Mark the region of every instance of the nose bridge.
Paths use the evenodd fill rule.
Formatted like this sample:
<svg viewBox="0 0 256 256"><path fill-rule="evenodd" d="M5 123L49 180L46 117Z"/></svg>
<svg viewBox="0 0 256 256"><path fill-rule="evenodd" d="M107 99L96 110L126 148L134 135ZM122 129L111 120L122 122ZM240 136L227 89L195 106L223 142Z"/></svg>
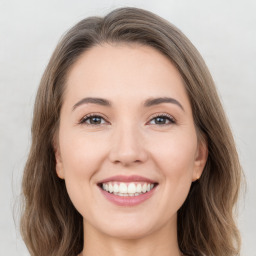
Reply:
<svg viewBox="0 0 256 256"><path fill-rule="evenodd" d="M134 122L130 122L124 121L118 124L115 128L113 132L112 143L110 153L110 158L112 162L116 163L120 163L124 165L128 165L137 162L137 163L146 161L147 157L146 151L144 147L145 146L143 142L143 136L139 126Z"/></svg>

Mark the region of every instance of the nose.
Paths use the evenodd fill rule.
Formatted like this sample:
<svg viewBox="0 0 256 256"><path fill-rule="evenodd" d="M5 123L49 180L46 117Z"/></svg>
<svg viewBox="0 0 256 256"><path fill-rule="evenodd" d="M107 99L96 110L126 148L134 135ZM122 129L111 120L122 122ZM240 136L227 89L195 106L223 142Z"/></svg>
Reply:
<svg viewBox="0 0 256 256"><path fill-rule="evenodd" d="M109 154L109 158L111 162L116 164L118 163L124 166L128 166L137 163L141 163L145 162L148 158L148 154L145 147L145 142L143 141L143 137L139 129L131 126L124 127L120 127L116 129L113 133L111 144L111 148Z"/></svg>

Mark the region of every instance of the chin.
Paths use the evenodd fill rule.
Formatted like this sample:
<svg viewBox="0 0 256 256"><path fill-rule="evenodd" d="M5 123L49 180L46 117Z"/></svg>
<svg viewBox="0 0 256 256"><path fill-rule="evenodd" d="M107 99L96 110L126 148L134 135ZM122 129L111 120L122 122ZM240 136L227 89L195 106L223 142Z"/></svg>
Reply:
<svg viewBox="0 0 256 256"><path fill-rule="evenodd" d="M123 220L120 222L115 221L114 223L108 222L112 224L110 224L101 226L101 231L107 235L111 237L115 237L115 238L131 240L138 239L145 237L151 234L157 228L152 225L144 220L143 222L139 220L133 222L124 220Z"/></svg>
<svg viewBox="0 0 256 256"><path fill-rule="evenodd" d="M141 239L149 235L150 235L151 231L150 233L149 230L136 229L137 228L130 227L130 228L123 230L125 229L116 228L118 229L111 230L111 232L105 234L111 237L116 238L127 240L136 240Z"/></svg>

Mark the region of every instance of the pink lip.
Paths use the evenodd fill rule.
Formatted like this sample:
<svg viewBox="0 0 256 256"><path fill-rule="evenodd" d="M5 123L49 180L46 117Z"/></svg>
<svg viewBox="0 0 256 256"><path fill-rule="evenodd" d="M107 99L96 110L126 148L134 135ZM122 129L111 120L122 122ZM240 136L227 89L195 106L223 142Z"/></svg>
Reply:
<svg viewBox="0 0 256 256"><path fill-rule="evenodd" d="M104 197L111 202L119 206L134 206L139 204L145 201L151 197L155 191L156 186L151 190L150 191L143 194L141 194L137 196L119 196L112 193L110 193L104 190L103 190L100 185L99 188ZM138 182L157 183L157 182L147 178L140 176L136 175L126 176L120 175L116 175L118 176L113 176L105 179L99 182L98 184L100 184L109 182L113 181L118 182Z"/></svg>
<svg viewBox="0 0 256 256"><path fill-rule="evenodd" d="M99 188L101 191L104 197L111 202L119 206L135 206L142 203L151 197L155 191L156 186L153 189L146 193L138 195L139 196L119 196L108 192L100 188Z"/></svg>
<svg viewBox="0 0 256 256"><path fill-rule="evenodd" d="M117 175L118 176L113 176L103 180L98 183L104 183L113 181L122 182L142 182L153 183L157 183L157 182L147 178L141 176L133 175L129 176Z"/></svg>

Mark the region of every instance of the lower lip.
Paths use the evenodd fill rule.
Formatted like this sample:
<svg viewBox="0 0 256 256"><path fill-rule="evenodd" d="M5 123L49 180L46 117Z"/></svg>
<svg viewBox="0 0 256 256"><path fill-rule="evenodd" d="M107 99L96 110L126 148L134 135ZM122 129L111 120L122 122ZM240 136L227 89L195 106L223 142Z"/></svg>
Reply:
<svg viewBox="0 0 256 256"><path fill-rule="evenodd" d="M134 206L138 205L142 203L151 197L155 191L155 186L154 188L150 190L150 191L143 194L141 194L137 196L120 196L110 193L109 193L104 190L100 188L101 191L105 198L111 202L119 206Z"/></svg>

